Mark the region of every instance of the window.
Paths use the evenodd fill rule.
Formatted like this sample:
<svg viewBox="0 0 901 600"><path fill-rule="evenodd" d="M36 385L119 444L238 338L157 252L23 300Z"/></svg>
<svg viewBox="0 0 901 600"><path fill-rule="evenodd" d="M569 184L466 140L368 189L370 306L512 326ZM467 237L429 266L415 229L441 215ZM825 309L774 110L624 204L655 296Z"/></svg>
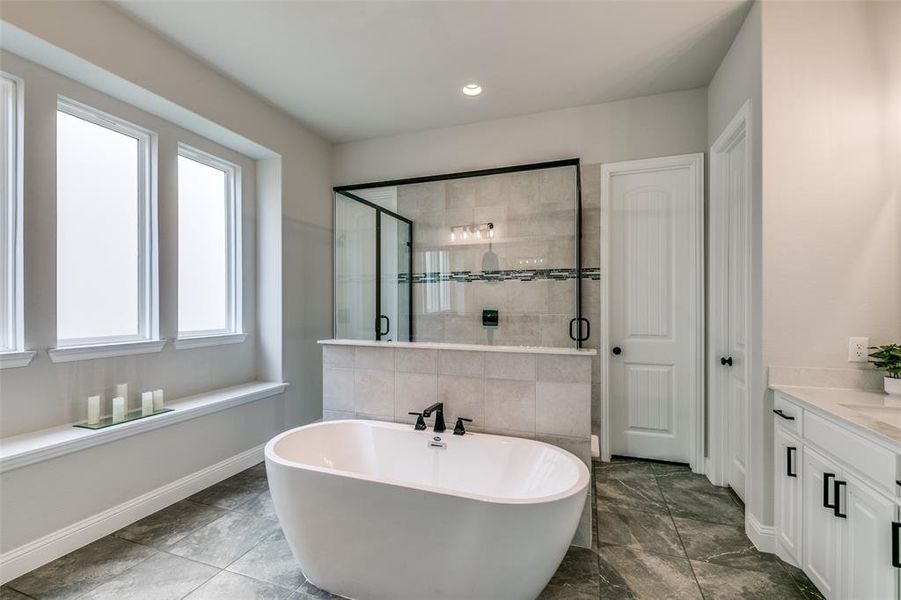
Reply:
<svg viewBox="0 0 901 600"><path fill-rule="evenodd" d="M241 247L240 224L240 167L184 145L180 145L178 163L178 335L180 339L241 333L241 274L240 265Z"/></svg>
<svg viewBox="0 0 901 600"><path fill-rule="evenodd" d="M155 135L149 131L72 101L60 97L57 115L57 338L59 346L80 346L158 340L155 257L156 233L152 169Z"/></svg>
<svg viewBox="0 0 901 600"><path fill-rule="evenodd" d="M7 354L19 352L23 349L22 296L22 231L21 176L22 172L21 155L21 83L17 78L0 73L0 142L0 239L0 352ZM28 363L14 365L4 362L4 366L21 366Z"/></svg>

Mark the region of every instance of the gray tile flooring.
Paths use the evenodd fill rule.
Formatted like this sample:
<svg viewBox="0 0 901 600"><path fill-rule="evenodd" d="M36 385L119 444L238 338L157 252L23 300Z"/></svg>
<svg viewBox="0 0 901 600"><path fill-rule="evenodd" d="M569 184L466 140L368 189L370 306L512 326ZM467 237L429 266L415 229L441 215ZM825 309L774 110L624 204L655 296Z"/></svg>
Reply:
<svg viewBox="0 0 901 600"><path fill-rule="evenodd" d="M743 505L730 491L716 487L684 466L616 458L612 463L593 463L595 484L591 501L596 505L594 548L572 548L539 600L740 598L783 599L813 599L822 598L802 573L771 555L758 553L743 532ZM308 584L296 564L276 521L262 463L25 575L0 588L0 598L154 600L326 599L335 597Z"/></svg>

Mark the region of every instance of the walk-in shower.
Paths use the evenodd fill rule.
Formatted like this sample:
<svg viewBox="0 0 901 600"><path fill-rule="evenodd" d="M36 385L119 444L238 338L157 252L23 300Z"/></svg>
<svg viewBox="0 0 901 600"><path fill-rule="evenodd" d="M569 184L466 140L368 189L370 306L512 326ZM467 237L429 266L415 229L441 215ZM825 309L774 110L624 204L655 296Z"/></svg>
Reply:
<svg viewBox="0 0 901 600"><path fill-rule="evenodd" d="M580 284L581 191L578 159L341 187L335 188L335 334L336 338L560 347L579 346L588 335L588 321L581 315Z"/></svg>

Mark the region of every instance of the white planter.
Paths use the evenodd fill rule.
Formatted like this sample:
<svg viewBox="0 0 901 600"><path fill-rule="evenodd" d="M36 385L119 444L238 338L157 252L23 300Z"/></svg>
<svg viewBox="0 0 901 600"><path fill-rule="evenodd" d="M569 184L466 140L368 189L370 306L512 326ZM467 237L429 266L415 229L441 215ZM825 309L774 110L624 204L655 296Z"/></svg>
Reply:
<svg viewBox="0 0 901 600"><path fill-rule="evenodd" d="M886 393L890 395L897 396L901 397L901 379L886 377L884 379L884 388Z"/></svg>

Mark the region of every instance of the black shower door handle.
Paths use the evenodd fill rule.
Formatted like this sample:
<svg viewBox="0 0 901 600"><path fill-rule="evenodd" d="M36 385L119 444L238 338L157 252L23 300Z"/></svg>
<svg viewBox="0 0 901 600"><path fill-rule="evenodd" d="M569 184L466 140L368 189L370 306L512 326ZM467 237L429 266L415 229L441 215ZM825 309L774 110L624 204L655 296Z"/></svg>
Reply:
<svg viewBox="0 0 901 600"><path fill-rule="evenodd" d="M590 336L590 321L584 317L572 318L569 324L569 335L572 340L578 342L585 342ZM581 335L582 331L581 324L583 321L585 324L585 336ZM579 324L578 333L575 333L574 327L577 323Z"/></svg>
<svg viewBox="0 0 901 600"><path fill-rule="evenodd" d="M379 320L378 326L378 330L379 336L387 335L390 331L390 320L388 316L384 315L380 315ZM386 326L384 331L381 330L381 322L383 318L386 322Z"/></svg>

